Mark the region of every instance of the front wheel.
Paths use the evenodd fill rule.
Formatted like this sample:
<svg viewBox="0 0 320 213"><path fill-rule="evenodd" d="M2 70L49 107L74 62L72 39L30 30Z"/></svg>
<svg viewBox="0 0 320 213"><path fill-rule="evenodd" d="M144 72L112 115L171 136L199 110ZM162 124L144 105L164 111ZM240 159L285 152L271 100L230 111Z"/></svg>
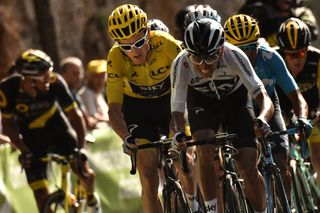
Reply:
<svg viewBox="0 0 320 213"><path fill-rule="evenodd" d="M163 191L164 205L164 212L167 213L189 213L191 212L186 198L182 188L179 182L177 181L175 181L171 183L172 185L170 186L166 185Z"/></svg>
<svg viewBox="0 0 320 213"><path fill-rule="evenodd" d="M241 184L237 181L233 182L231 176L227 176L227 177L223 179L223 199L224 199L223 203L224 213L245 213L249 212L248 208Z"/></svg>
<svg viewBox="0 0 320 213"><path fill-rule="evenodd" d="M65 212L74 213L78 211L71 206L65 206L65 195L64 191L60 190L59 190L49 195L49 196L46 201L43 208L42 213L63 213Z"/></svg>

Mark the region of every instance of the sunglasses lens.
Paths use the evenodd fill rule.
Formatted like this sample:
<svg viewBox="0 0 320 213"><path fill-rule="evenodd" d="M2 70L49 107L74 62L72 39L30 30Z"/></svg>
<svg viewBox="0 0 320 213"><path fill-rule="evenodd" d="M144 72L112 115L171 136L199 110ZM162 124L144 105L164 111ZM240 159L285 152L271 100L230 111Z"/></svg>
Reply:
<svg viewBox="0 0 320 213"><path fill-rule="evenodd" d="M237 46L243 51L252 51L256 49L257 47L256 43L252 44Z"/></svg>
<svg viewBox="0 0 320 213"><path fill-rule="evenodd" d="M141 48L144 44L146 40L146 39L144 36L143 38L139 40L135 43L134 44L135 47L137 48Z"/></svg>
<svg viewBox="0 0 320 213"><path fill-rule="evenodd" d="M285 55L292 59L297 58L301 58L305 56L306 54L307 53L303 50L298 52L292 53L285 53Z"/></svg>
<svg viewBox="0 0 320 213"><path fill-rule="evenodd" d="M127 51L131 51L132 48L131 45L119 45L121 49Z"/></svg>
<svg viewBox="0 0 320 213"><path fill-rule="evenodd" d="M205 57L199 57L189 54L189 57L193 63L197 65L201 65L204 61L207 65L210 65L216 62L219 58L219 53L220 53L219 51L217 52L212 55Z"/></svg>

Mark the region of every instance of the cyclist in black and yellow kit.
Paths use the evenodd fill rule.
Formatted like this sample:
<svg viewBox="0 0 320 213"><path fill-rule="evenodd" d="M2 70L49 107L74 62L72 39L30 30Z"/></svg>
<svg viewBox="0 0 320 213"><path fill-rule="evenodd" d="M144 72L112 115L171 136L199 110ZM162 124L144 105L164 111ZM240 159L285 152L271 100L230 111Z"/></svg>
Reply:
<svg viewBox="0 0 320 213"><path fill-rule="evenodd" d="M310 46L311 34L309 29L305 23L299 19L295 18L290 18L281 25L277 36L279 47L277 49L283 57L290 72L297 83L299 88L301 91L303 96L308 104L309 111L308 116L303 119L312 119L315 126L312 128L311 124L309 124L310 133L309 142L311 163L316 172L319 174L320 170L320 136L319 132L320 110L319 92L320 88L320 50L311 45ZM292 107L291 103L284 97L282 91L279 91L279 96L282 110L283 110L287 117L291 115L290 110L291 112ZM318 174L318 183L320 178Z"/></svg>
<svg viewBox="0 0 320 213"><path fill-rule="evenodd" d="M158 30L151 31L147 24L147 14L136 5L127 4L116 7L109 17L108 30L110 37L116 42L108 54L107 59L107 93L109 109L109 119L112 127L124 142L124 152L129 153L131 148L138 144L159 140L160 135L168 135L169 131L169 124L171 116L170 107L170 70L172 62L181 50L180 44L172 36L165 32ZM152 150L145 150L137 153L137 165L139 172L142 189L141 199L143 211L155 213L163 211L158 196L159 177L158 179L157 154ZM189 192L186 184L184 188L188 194L193 194L193 191ZM181 182L184 183L184 178L180 177Z"/></svg>
<svg viewBox="0 0 320 213"><path fill-rule="evenodd" d="M13 145L19 149L22 153L19 158L22 165L25 170L28 182L33 191L40 212L49 192L46 171L47 164L39 159L49 153L57 153L65 156L69 159L74 172L76 173L87 192L88 197L88 212L101 212L99 197L94 191L94 186L95 174L89 165L84 152L82 151L85 146L85 125L82 115L65 82L61 76L52 72L53 68L53 63L48 55L40 50L30 49L21 54L15 64L16 73L3 80L0 84L0 106L4 133L10 137Z"/></svg>

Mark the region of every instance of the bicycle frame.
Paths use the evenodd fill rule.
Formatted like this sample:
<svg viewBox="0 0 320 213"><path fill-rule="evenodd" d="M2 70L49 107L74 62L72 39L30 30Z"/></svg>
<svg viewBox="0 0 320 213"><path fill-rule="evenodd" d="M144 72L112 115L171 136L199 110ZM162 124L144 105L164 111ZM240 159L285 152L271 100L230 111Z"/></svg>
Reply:
<svg viewBox="0 0 320 213"><path fill-rule="evenodd" d="M291 171L295 176L295 186L294 190L298 190L297 187L301 190L302 194L306 199L299 199L299 197L294 197L301 202L297 204L298 210L303 211L318 212L317 204L320 200L320 192L315 179L312 174L310 170L310 163L306 162L305 161L300 152L300 146L296 144L291 144L290 149L290 159L291 157L290 163Z"/></svg>
<svg viewBox="0 0 320 213"><path fill-rule="evenodd" d="M282 208L283 212L287 213L291 213L291 210L286 193L281 175L280 170L273 160L272 149L269 140L273 135L280 134L287 134L288 131L283 131L281 132L273 132L268 136L260 138L261 149L260 149L262 156L262 172L265 179L266 186L267 200L267 213L273 213L277 207ZM277 196L280 200L281 206L277 205Z"/></svg>
<svg viewBox="0 0 320 213"><path fill-rule="evenodd" d="M156 148L157 152L159 168L163 168L162 169L164 173L165 181L162 193L164 204L164 213L191 213L189 206L181 185L177 177L173 167L173 160L177 158L172 157L171 149L172 139L161 139L160 141L156 141L148 144L138 145L137 149L132 150L132 152L130 156L131 158L132 167L129 173L133 175L136 173L136 155L138 150L150 148ZM172 207L172 202L174 202Z"/></svg>
<svg viewBox="0 0 320 213"><path fill-rule="evenodd" d="M192 140L187 142L187 146L202 145L209 144L217 146L219 160L220 162L220 167L223 172L223 176L220 178L222 185L224 193L223 194L223 198L224 212L236 212L245 213L249 212L248 205L246 201L243 189L243 180L239 177L234 156L238 153L237 149L233 147L232 140L237 138L236 134L220 133L213 138L206 139L195 141Z"/></svg>
<svg viewBox="0 0 320 213"><path fill-rule="evenodd" d="M72 192L71 168L69 163L65 157L55 154L50 154L46 157L41 159L43 161L47 162L51 162L55 161L60 167L60 182L61 180L60 186L56 184L57 190L49 195L47 202L49 203L44 206L51 204L50 203L50 196L53 195L53 197L56 193L58 195L63 196L63 208L64 212L69 212L72 208L72 212L75 212L80 213L84 212L84 204L86 197L86 193L82 186L80 184L78 179L76 183L76 184L73 185L74 195ZM51 206L47 206L48 209ZM46 208L44 211L46 212Z"/></svg>

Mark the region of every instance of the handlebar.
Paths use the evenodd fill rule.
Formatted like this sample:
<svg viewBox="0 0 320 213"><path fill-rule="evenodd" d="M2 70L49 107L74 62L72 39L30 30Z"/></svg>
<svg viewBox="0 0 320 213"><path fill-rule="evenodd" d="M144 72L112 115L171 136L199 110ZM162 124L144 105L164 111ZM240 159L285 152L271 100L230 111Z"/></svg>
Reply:
<svg viewBox="0 0 320 213"><path fill-rule="evenodd" d="M167 152L171 149L172 143L172 139L160 139L162 140L151 142L152 143L138 145L136 148L131 150L130 159L131 157L131 167L130 174L132 175L136 174L136 157L138 150L150 148L155 148L159 151L160 149L160 154L158 151L158 161L160 164L162 157L162 153ZM182 157L181 155L182 159L182 161L184 161L184 157L186 161L186 157L187 156ZM185 162L182 162L182 165L188 164Z"/></svg>

